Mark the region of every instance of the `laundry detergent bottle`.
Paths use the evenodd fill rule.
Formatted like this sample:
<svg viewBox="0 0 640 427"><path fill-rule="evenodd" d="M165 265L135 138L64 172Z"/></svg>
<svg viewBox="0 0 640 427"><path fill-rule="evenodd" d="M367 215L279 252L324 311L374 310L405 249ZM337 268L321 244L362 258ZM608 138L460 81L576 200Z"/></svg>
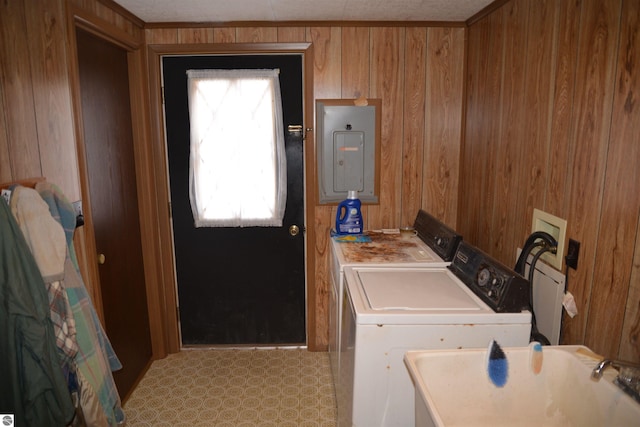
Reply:
<svg viewBox="0 0 640 427"><path fill-rule="evenodd" d="M338 207L336 215L336 233L340 235L357 234L362 234L363 230L363 224L361 210L361 202L358 198L357 191L350 190L352 191L348 191L348 198L338 204Z"/></svg>

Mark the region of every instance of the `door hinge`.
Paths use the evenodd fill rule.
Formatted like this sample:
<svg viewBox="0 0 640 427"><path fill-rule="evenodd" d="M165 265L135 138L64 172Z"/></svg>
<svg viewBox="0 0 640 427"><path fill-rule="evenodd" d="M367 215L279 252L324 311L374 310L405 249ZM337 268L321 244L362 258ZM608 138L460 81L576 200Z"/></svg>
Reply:
<svg viewBox="0 0 640 427"><path fill-rule="evenodd" d="M165 93L164 86L161 86L161 102L163 106L165 103Z"/></svg>
<svg viewBox="0 0 640 427"><path fill-rule="evenodd" d="M179 322L180 318L180 313L179 306L176 306L176 318Z"/></svg>
<svg viewBox="0 0 640 427"><path fill-rule="evenodd" d="M169 201L168 204L168 209L169 219L172 219L172 208L171 201Z"/></svg>

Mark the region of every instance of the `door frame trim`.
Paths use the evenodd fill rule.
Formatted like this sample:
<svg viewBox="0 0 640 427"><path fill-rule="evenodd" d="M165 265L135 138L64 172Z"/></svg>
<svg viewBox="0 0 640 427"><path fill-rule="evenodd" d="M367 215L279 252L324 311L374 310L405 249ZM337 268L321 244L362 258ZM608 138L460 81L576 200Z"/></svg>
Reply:
<svg viewBox="0 0 640 427"><path fill-rule="evenodd" d="M302 56L303 84L303 115L305 127L311 127L314 122L313 111L313 45L309 43L213 43L211 44L151 44L147 46L147 63L149 75L149 110L152 133L150 141L155 172L155 195L159 217L160 254L162 273L162 280L158 282L159 292L163 298L162 314L168 346L167 350L171 353L180 351L179 329L177 307L177 288L170 213L169 208L169 182L162 100L161 57L168 55L204 55L227 54L263 55L272 54L297 54ZM314 200L316 200L316 189L315 142L313 132L307 132L304 140L305 212L305 271L306 293L306 330L307 348L311 351L322 350L317 342L315 268L315 217Z"/></svg>

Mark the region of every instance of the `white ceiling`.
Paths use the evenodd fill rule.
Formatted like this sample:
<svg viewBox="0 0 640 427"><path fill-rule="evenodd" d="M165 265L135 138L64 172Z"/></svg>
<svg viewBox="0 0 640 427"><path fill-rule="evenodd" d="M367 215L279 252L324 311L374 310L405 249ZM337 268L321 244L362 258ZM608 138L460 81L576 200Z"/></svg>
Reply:
<svg viewBox="0 0 640 427"><path fill-rule="evenodd" d="M114 0L146 23L169 22L222 22L245 21L434 21L456 22L465 21L494 1L492 0L223 0Z"/></svg>

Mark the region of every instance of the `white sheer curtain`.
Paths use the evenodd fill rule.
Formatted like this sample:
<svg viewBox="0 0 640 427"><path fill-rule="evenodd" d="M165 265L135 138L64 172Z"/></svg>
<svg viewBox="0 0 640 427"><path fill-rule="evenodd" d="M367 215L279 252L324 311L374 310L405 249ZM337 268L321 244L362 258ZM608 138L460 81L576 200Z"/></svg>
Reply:
<svg viewBox="0 0 640 427"><path fill-rule="evenodd" d="M281 100L278 70L187 70L191 141L190 146L190 199L196 227L281 226L286 202L286 161Z"/></svg>

